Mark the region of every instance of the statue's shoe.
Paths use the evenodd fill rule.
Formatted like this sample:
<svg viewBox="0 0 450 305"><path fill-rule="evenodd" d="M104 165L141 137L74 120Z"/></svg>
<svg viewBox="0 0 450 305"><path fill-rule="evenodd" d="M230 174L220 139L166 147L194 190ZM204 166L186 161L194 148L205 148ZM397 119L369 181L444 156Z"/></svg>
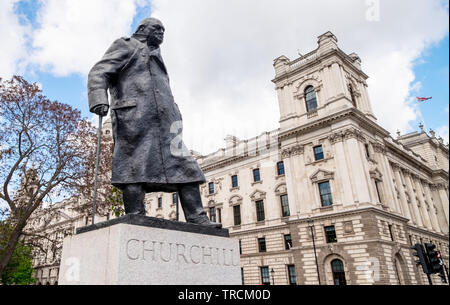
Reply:
<svg viewBox="0 0 450 305"><path fill-rule="evenodd" d="M195 218L188 221L190 223L196 224L213 228L217 228L220 229L222 228L222 224L220 223L212 222L207 218L209 217L197 217L199 218Z"/></svg>

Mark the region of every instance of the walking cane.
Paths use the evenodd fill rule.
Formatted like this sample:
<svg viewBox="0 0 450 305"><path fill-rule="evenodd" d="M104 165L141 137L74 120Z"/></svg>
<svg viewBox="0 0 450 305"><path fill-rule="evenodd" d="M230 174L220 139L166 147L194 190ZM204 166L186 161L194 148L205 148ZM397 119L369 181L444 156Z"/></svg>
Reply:
<svg viewBox="0 0 450 305"><path fill-rule="evenodd" d="M95 215L96 206L97 192L98 173L99 161L100 153L100 149L102 130L102 121L103 117L99 114L99 122L97 138L97 142L96 163L95 167L94 188L93 202L92 215L92 225L94 225Z"/></svg>

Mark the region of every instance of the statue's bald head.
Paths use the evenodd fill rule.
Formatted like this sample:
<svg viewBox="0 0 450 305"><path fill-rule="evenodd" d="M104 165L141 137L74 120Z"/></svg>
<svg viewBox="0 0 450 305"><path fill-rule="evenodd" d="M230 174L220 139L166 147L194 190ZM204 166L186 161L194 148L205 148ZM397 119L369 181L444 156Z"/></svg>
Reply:
<svg viewBox="0 0 450 305"><path fill-rule="evenodd" d="M145 28L152 25L159 25L163 27L163 26L162 22L159 19L152 17L148 18L143 19L139 24L138 24L136 32L137 33L144 28Z"/></svg>
<svg viewBox="0 0 450 305"><path fill-rule="evenodd" d="M158 46L163 42L165 29L161 21L155 18L151 17L152 18L145 18L140 22L134 35L140 36L142 37L146 37L149 44L154 46Z"/></svg>

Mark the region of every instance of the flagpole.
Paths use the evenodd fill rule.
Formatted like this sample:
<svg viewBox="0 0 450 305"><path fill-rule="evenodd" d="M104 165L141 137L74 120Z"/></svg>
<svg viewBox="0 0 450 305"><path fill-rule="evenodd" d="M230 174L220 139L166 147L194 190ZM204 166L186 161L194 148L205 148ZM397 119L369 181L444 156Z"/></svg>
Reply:
<svg viewBox="0 0 450 305"><path fill-rule="evenodd" d="M425 129L425 131L428 131L428 129L422 113L420 109L420 102L417 102L417 108L420 119L421 119Z"/></svg>
<svg viewBox="0 0 450 305"><path fill-rule="evenodd" d="M427 100L432 99L432 97L422 98L416 97L417 103L417 107L418 113L423 124L426 132L428 131L428 129L424 118L422 113L420 109L420 103Z"/></svg>

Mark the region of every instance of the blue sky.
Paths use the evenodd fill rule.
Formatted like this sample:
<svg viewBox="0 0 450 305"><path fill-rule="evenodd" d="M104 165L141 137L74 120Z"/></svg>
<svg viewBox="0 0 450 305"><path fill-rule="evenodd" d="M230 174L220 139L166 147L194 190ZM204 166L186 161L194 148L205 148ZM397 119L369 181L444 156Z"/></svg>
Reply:
<svg viewBox="0 0 450 305"><path fill-rule="evenodd" d="M162 48L163 56L169 69L173 91L184 117L186 145L205 154L224 146L223 140L228 133L243 138L249 138L278 127L279 112L276 93L270 81L274 75L272 64L273 59L283 54L294 60L299 49L303 55L316 47L317 36L330 29L335 34L343 51L358 53L363 61L363 69L369 76L369 92L374 111L379 123L394 135L397 128L403 133L418 130L419 121L412 98L416 96L433 96L432 100L420 105L427 127L435 130L448 141L449 70L448 1L434 0L413 0L406 8L401 1L381 1L380 18L374 23L364 19L368 9L362 0L348 0L338 3L331 1L285 1L260 0L257 7L248 1L162 0L78 0L6 0L0 4L14 9L5 12L3 28L18 35L9 38L12 46L4 58L12 58L7 72L0 70L0 76L21 73L28 79L42 84L44 92L50 99L67 103L79 109L86 118L94 118L89 112L86 91L87 71L102 55L114 38L130 35L140 20L154 13L163 20L167 29L166 41ZM308 11L312 13L297 19L295 11ZM86 45L87 40L96 44ZM14 20L20 23L14 27Z"/></svg>

